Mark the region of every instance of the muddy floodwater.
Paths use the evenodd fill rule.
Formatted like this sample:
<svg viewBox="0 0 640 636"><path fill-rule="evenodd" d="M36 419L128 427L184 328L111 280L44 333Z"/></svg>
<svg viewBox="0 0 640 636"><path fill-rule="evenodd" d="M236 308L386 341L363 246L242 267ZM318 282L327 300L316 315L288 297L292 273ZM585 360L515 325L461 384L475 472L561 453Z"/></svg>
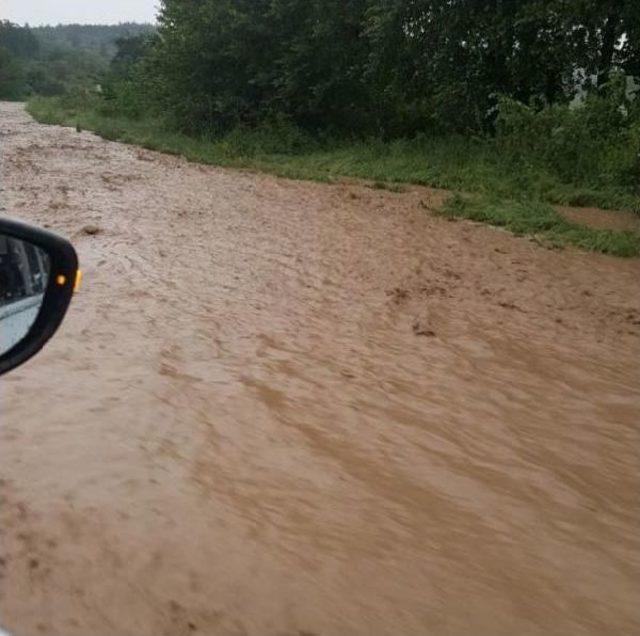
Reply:
<svg viewBox="0 0 640 636"><path fill-rule="evenodd" d="M432 214L443 193L417 188L398 194L355 184L324 185L207 167L59 127L38 126L17 104L1 104L2 200L7 214L48 226L75 241L86 277L60 333L38 358L0 380L0 624L17 636L181 636L190 634L272 636L397 636L634 635L640 633L640 261L545 247L472 222L451 222Z"/></svg>

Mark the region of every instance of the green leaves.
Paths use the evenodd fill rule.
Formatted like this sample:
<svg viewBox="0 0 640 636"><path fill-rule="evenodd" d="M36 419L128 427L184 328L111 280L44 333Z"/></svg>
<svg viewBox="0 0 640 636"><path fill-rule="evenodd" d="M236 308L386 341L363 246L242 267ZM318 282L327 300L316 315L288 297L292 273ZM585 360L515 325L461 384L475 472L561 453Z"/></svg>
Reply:
<svg viewBox="0 0 640 636"><path fill-rule="evenodd" d="M101 81L101 77L108 67L110 59L116 52L116 39L127 35L148 34L153 28L149 25L124 24L111 26L89 25L59 25L55 27L41 27L31 28L0 21L0 47L4 52L0 61L0 98L23 99L34 94L49 96L58 95L79 90L93 90Z"/></svg>
<svg viewBox="0 0 640 636"><path fill-rule="evenodd" d="M24 91L24 69L18 60L12 56L6 48L0 46L0 99L20 99Z"/></svg>
<svg viewBox="0 0 640 636"><path fill-rule="evenodd" d="M516 163L524 165L535 163L546 168L566 183L589 184L593 187L608 187L623 186L631 189L640 187L640 111L636 100L632 100L627 91L626 79L618 72L600 90L587 95L582 103L570 106L558 104L536 109L507 98L501 98L497 123L497 141L500 151Z"/></svg>
<svg viewBox="0 0 640 636"><path fill-rule="evenodd" d="M595 81L602 85L616 68L640 75L640 8L631 0L359 0L163 0L156 60L163 105L183 130L217 135L239 124L253 126L278 114L309 130L392 137L412 135L419 131L476 133L493 131L499 94L536 106L569 102L577 92Z"/></svg>

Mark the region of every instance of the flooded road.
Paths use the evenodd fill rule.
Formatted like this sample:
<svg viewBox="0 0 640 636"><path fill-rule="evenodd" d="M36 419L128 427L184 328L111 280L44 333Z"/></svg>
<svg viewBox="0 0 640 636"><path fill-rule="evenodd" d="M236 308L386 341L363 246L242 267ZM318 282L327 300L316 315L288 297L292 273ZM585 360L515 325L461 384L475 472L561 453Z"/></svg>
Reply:
<svg viewBox="0 0 640 636"><path fill-rule="evenodd" d="M407 635L625 635L640 634L640 261L545 248L488 227L441 219L430 212L443 194L418 188L400 194L347 184L329 186L206 167L67 129L37 125L16 105L1 104L0 126L7 212L70 236L78 249L86 280L59 334L38 358L0 381L0 622L17 636L178 636L190 634L278 636Z"/></svg>

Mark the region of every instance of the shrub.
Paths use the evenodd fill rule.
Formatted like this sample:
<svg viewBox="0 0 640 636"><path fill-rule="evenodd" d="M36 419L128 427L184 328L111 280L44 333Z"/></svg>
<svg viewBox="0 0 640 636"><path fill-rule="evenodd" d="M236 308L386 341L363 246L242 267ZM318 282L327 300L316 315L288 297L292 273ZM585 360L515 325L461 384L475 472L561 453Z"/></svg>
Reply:
<svg viewBox="0 0 640 636"><path fill-rule="evenodd" d="M640 179L640 103L627 92L625 77L617 76L600 91L592 91L578 104L557 104L538 109L507 98L501 98L497 123L497 143L499 150L521 164L540 164L552 171L565 183L586 184L604 186L630 186L638 190Z"/></svg>

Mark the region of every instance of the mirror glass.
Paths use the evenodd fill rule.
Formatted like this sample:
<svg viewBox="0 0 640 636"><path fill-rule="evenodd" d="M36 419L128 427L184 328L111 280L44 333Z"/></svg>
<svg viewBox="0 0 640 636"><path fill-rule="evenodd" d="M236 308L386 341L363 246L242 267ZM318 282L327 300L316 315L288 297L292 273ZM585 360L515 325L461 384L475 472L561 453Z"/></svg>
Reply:
<svg viewBox="0 0 640 636"><path fill-rule="evenodd" d="M0 355L5 354L26 336L35 322L41 308L50 273L50 259L47 253L38 247L22 240L0 234Z"/></svg>

